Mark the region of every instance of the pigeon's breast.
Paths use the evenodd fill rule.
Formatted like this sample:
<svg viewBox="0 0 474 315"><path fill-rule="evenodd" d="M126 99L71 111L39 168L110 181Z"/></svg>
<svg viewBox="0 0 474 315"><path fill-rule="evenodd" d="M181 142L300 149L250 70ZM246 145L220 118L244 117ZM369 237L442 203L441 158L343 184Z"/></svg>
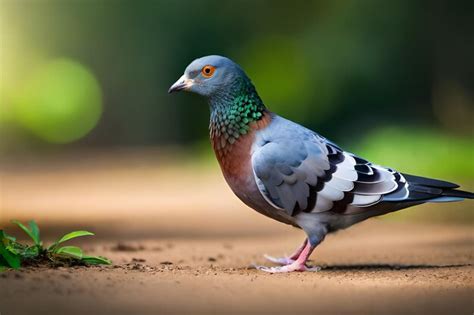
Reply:
<svg viewBox="0 0 474 315"><path fill-rule="evenodd" d="M262 118L249 124L249 131L245 134L241 135L230 143L224 134L220 134L217 132L213 132L213 128L211 125L211 142L218 161L222 170L224 176L231 187L234 191L234 187L238 191L242 190L253 182L253 173L251 163L251 149L254 142L256 132L265 128L270 124L272 117L271 113L265 112Z"/></svg>
<svg viewBox="0 0 474 315"><path fill-rule="evenodd" d="M251 162L251 152L258 133L267 128L270 124L273 118L272 113L266 112L260 120L250 123L250 131L246 134L239 137L233 144L224 146L220 145L221 139L215 136L211 133L211 141L218 161L225 179L228 184L236 196L251 208L265 215L282 222L294 225L294 223L282 216L264 199L257 186Z"/></svg>

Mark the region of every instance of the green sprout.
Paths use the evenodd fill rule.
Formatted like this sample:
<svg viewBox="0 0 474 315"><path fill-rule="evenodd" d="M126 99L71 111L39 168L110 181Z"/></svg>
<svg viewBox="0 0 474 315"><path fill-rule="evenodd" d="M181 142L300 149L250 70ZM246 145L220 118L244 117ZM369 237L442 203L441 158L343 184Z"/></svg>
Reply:
<svg viewBox="0 0 474 315"><path fill-rule="evenodd" d="M4 230L0 230L0 272L10 268L19 269L23 262L27 264L42 262L62 263L71 264L83 264L88 265L111 264L110 260L101 256L91 256L85 255L82 249L76 246L63 246L62 244L67 241L78 237L95 235L87 231L74 231L67 234L53 243L48 248L43 247L43 243L40 238L40 231L38 225L33 221L29 221L27 226L17 220L13 220L12 223L15 224L25 232L33 241L33 245L24 244L17 242L15 237L7 234Z"/></svg>

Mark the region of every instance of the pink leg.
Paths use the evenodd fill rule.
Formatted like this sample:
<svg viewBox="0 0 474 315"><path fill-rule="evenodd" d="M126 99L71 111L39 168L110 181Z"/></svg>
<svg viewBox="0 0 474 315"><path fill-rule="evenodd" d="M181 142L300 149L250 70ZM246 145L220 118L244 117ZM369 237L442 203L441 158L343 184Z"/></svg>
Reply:
<svg viewBox="0 0 474 315"><path fill-rule="evenodd" d="M301 246L291 255L287 257L273 257L266 254L264 256L266 259L274 263L282 265L287 265L292 263L298 258L305 247L308 241L306 238L305 240Z"/></svg>
<svg viewBox="0 0 474 315"><path fill-rule="evenodd" d="M316 245L311 245L310 242L306 242L306 244L301 252L299 256L295 261L288 265L276 267L255 266L257 269L263 271L271 273L280 273L298 271L318 271L321 269L318 267L307 267L306 262L314 249Z"/></svg>

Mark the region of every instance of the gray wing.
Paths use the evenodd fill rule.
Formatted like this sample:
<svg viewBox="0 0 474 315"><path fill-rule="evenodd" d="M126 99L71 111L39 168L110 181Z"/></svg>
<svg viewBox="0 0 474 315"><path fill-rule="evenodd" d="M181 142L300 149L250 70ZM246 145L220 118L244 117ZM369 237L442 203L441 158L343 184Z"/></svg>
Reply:
<svg viewBox="0 0 474 315"><path fill-rule="evenodd" d="M272 136L271 132L262 135L252 153L252 163L255 179L262 195L272 206L286 212L290 215L295 215L301 211L308 212L322 212L331 210L341 212L349 212L376 204L381 201L384 195L394 194L401 198L407 194L406 183L400 174L392 170L375 165L350 153L344 151L334 144L320 136L296 124L302 130L285 130L286 136L282 137ZM292 138L289 132L295 132Z"/></svg>

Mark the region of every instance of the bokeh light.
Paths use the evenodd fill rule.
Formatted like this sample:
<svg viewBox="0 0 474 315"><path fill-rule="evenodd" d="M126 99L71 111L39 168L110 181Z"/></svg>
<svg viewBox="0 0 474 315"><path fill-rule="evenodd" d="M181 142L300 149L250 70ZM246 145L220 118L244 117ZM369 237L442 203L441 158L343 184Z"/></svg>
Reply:
<svg viewBox="0 0 474 315"><path fill-rule="evenodd" d="M46 141L54 143L68 143L83 137L95 127L102 113L102 93L98 82L92 73L84 66L77 62L66 59L57 59L40 66L26 81L15 102L15 116L18 122L38 137Z"/></svg>

